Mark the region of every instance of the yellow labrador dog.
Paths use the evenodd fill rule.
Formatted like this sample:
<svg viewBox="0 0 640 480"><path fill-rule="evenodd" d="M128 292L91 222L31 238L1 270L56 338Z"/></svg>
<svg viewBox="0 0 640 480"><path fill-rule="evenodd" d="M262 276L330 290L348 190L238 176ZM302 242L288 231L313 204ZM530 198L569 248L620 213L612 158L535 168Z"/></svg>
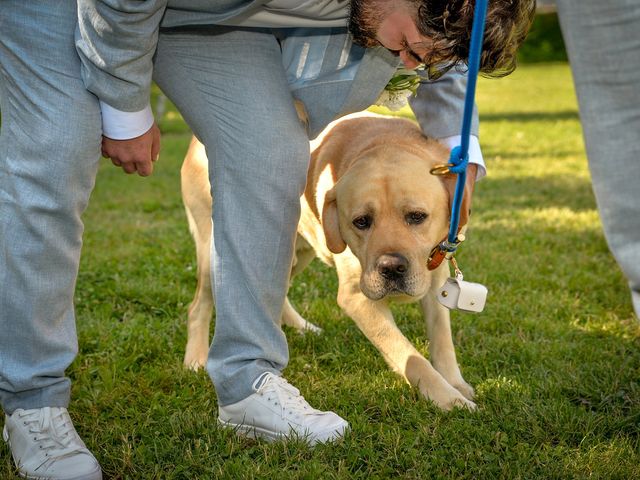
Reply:
<svg viewBox="0 0 640 480"><path fill-rule="evenodd" d="M335 266L339 279L338 304L382 354L391 368L438 406L447 410L457 406L475 409L473 388L462 378L457 362L451 335L449 311L436 300L437 292L449 274L447 264L429 272L426 266L430 250L446 236L448 227L450 190L454 183L450 178L437 177L428 173L434 165L448 162L448 151L435 141L426 138L412 121L362 113L345 117L332 123L311 145L312 153L305 193L301 199L302 209L292 276L300 272L316 256L329 265ZM204 147L194 138L182 166L182 192L190 227L197 248L198 278L197 290L188 315L188 340L184 362L188 367L197 368L205 365L209 346L209 328L213 305L209 267L211 236L211 200ZM391 301L421 303L429 335L431 363L408 341L395 324L389 305ZM303 330L320 331L317 327L301 317L286 299L281 323Z"/></svg>

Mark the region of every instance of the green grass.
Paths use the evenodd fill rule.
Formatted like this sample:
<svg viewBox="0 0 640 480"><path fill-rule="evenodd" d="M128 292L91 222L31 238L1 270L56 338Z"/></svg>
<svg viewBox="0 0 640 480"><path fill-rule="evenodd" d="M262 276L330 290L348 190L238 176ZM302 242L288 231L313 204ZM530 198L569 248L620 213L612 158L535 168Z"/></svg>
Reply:
<svg viewBox="0 0 640 480"><path fill-rule="evenodd" d="M524 43L518 51L518 62L531 63L557 61L567 61L567 55L560 27L557 13L555 11L546 13L540 13L536 15L530 30Z"/></svg>
<svg viewBox="0 0 640 480"><path fill-rule="evenodd" d="M479 411L442 413L389 371L383 359L335 304L336 274L316 261L296 282L289 295L302 314L325 329L324 336L302 336L287 330L292 358L285 374L317 408L336 410L350 421L353 431L342 443L310 449L301 444L268 444L238 438L216 427L216 397L207 375L183 370L181 363L186 339L185 314L195 287L195 257L180 199L179 168L190 134L174 112L165 118L162 156L151 178L131 177L104 161L86 218L85 245L76 293L80 354L69 370L73 383L71 414L82 437L99 458L108 479L383 478L623 479L640 478L640 328L634 319L625 282L606 247L591 190L569 70L565 63L524 66L503 80L480 80L478 98L482 116L481 139L490 175L477 186L471 230L458 258L467 278L489 286L488 306L483 314L451 314L459 362L466 379L476 387ZM416 306L395 308L397 322L419 349L426 352L427 342ZM0 449L0 478L14 478L7 448Z"/></svg>

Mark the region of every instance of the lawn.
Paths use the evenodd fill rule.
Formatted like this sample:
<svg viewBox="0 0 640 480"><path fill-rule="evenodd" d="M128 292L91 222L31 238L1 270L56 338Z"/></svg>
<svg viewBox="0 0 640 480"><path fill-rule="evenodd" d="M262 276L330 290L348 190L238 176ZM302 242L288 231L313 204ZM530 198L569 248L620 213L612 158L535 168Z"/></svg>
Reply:
<svg viewBox="0 0 640 480"><path fill-rule="evenodd" d="M315 407L334 410L350 421L352 432L340 444L309 448L301 444L270 444L238 438L216 427L216 397L207 374L184 370L181 363L186 339L186 310L195 288L195 256L180 198L179 167L190 137L187 128L171 108L161 122L164 131L162 155L151 178L127 176L104 160L85 220L85 242L76 295L80 354L69 370L73 383L71 413L80 434L99 458L108 479L304 478L309 479L459 478L490 479L640 478L640 327L633 316L626 283L607 248L593 199L569 69L565 63L523 66L504 80L480 80L478 98L481 115L481 141L490 175L476 186L471 230L458 256L468 280L485 283L489 289L488 305L482 314L452 313L453 334L462 371L477 392L478 411L441 412L389 371L380 355L335 304L336 274L316 261L294 284L289 296L302 314L325 329L323 336L301 336L287 329L292 359L285 373ZM428 347L417 307L408 305L395 308L397 323L421 351ZM8 449L0 447L0 478L14 478Z"/></svg>

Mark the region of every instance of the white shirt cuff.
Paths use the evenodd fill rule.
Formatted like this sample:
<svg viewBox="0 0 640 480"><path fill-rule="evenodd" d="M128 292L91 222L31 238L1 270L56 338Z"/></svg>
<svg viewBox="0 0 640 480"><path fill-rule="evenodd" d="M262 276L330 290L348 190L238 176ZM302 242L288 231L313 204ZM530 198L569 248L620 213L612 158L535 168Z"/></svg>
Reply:
<svg viewBox="0 0 640 480"><path fill-rule="evenodd" d="M126 112L118 110L105 103L100 101L102 115L103 135L111 139L118 140L125 140L137 137L145 133L152 127L154 120L153 114L149 103L142 111L132 112Z"/></svg>
<svg viewBox="0 0 640 480"><path fill-rule="evenodd" d="M476 181L482 179L486 174L486 169L479 143L479 139L475 135L471 135L469 145L469 162L477 165ZM451 150L461 144L461 135L456 135L454 136L437 139L440 143L446 146Z"/></svg>

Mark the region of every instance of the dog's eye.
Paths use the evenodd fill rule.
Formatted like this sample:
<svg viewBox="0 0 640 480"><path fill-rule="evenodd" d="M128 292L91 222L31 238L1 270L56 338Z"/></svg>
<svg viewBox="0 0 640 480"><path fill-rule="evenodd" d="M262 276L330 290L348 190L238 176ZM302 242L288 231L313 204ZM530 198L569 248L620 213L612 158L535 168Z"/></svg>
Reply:
<svg viewBox="0 0 640 480"><path fill-rule="evenodd" d="M415 211L417 212L412 212L408 213L405 217L406 222L410 225L418 225L424 222L426 219L428 215L426 214L427 213Z"/></svg>
<svg viewBox="0 0 640 480"><path fill-rule="evenodd" d="M367 215L361 215L363 216L356 217L352 222L355 227L360 230L364 230L368 229L371 225L371 217Z"/></svg>

